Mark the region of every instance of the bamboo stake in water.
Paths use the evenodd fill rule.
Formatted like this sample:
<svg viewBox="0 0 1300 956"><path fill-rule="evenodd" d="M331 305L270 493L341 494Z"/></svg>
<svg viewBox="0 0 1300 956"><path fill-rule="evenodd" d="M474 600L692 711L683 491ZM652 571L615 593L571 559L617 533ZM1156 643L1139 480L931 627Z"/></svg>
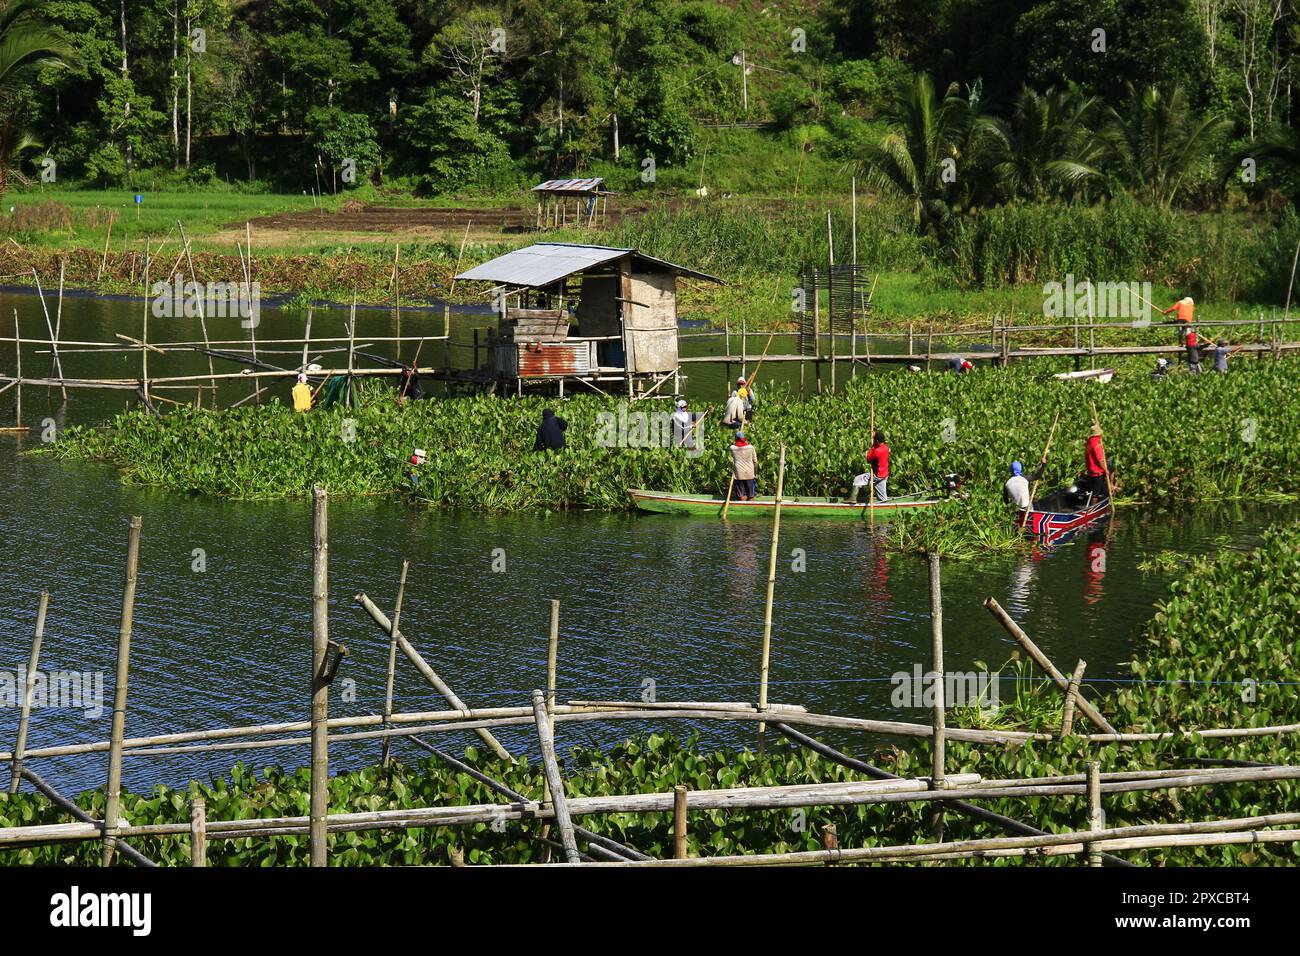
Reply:
<svg viewBox="0 0 1300 956"><path fill-rule="evenodd" d="M16 386L16 414L15 427L22 427L22 378L21 351L22 347L18 313L16 307L14 311L15 327L15 346L17 367L16 372L17 381Z"/></svg>
<svg viewBox="0 0 1300 956"><path fill-rule="evenodd" d="M143 278L143 298L142 331L141 344L145 347L141 348L142 382L143 395L146 407L150 406L150 401L148 367L148 330L149 308L150 304L148 295L149 287L149 265L147 254ZM148 249L148 240L146 240L146 249Z"/></svg>
<svg viewBox="0 0 1300 956"><path fill-rule="evenodd" d="M132 632L142 518L134 515L130 520L127 555L119 633L109 755L101 862L104 868L112 864L116 846L120 815L121 792L121 772L129 671L130 647Z"/></svg>
<svg viewBox="0 0 1300 956"><path fill-rule="evenodd" d="M581 862L577 848L572 821L569 813L562 780L560 776L550 725L550 718L545 705L545 696L541 690L533 690L534 714L542 756L544 773L550 788L556 824L559 828L567 862L572 863Z"/></svg>
<svg viewBox="0 0 1300 956"><path fill-rule="evenodd" d="M197 281L190 249L190 243L184 231L183 225L179 219L177 224L183 245L183 250L187 261L190 278L197 290ZM205 348L210 350L211 346L206 326L205 312L206 306L206 296L199 293L199 317ZM208 353L209 377L215 375L212 355ZM215 391L214 385L213 407L216 408Z"/></svg>
<svg viewBox="0 0 1300 956"><path fill-rule="evenodd" d="M786 449L784 443L780 449L771 549L770 553L764 619L764 630L760 674L760 686L758 707L760 711L766 710L767 705L772 616L779 536ZM765 730L765 723L760 721L758 729L760 741Z"/></svg>
<svg viewBox="0 0 1300 956"><path fill-rule="evenodd" d="M678 785L674 787L673 830L675 859L685 859L688 855L688 818L687 814L688 790L685 786Z"/></svg>
<svg viewBox="0 0 1300 956"><path fill-rule="evenodd" d="M1079 688L1086 665L1086 661L1080 659L1077 663L1069 683L1066 694L1066 698L1063 708L1063 717L1060 735L1063 739L1071 734L1074 714Z"/></svg>
<svg viewBox="0 0 1300 956"><path fill-rule="evenodd" d="M386 690L383 727L390 727L393 708L393 695L397 642L396 636L399 624L409 563L404 559L401 572L397 597L390 630L390 642L386 678ZM386 736L383 740L381 764L385 767L389 767L391 738Z"/></svg>
<svg viewBox="0 0 1300 956"><path fill-rule="evenodd" d="M101 281L106 264L107 255L111 238L111 233L116 214L110 213L106 237L102 259L97 275L96 282Z"/></svg>
<svg viewBox="0 0 1300 956"><path fill-rule="evenodd" d="M873 475L873 469L868 459L867 466L867 475L869 480L867 489L868 495L868 506L871 531L874 536L874 501L875 497ZM870 420L869 425L870 433L869 442L874 443L875 430L874 419L874 394L870 398Z"/></svg>
<svg viewBox="0 0 1300 956"><path fill-rule="evenodd" d="M206 804L203 797L197 795L192 798L191 809L191 867L207 867L207 859Z"/></svg>
<svg viewBox="0 0 1300 956"><path fill-rule="evenodd" d="M945 766L945 699L940 558L938 554L931 552L928 556L931 606L932 670L935 685L933 691L934 702L932 712L932 789L943 789ZM936 842L943 842L943 804L937 801L932 809L931 826L931 837Z"/></svg>
<svg viewBox="0 0 1300 956"><path fill-rule="evenodd" d="M328 500L326 491L319 487L313 490L313 631L311 691L311 779L310 802L310 866L323 867L327 865L328 758L328 683L324 680L328 650Z"/></svg>
<svg viewBox="0 0 1300 956"><path fill-rule="evenodd" d="M67 396L66 388L62 383L64 376L58 351L58 338L49 315L37 271L33 268L32 273L35 280L44 315L49 333L52 356L52 364L57 373L60 383L63 400L66 402Z"/></svg>
<svg viewBox="0 0 1300 956"><path fill-rule="evenodd" d="M1102 832L1105 828L1105 819L1101 801L1100 762L1096 761L1090 761L1087 766L1087 799L1089 811L1089 829L1094 832ZM1092 867L1102 867L1101 853L1089 842L1087 846L1087 866Z"/></svg>
<svg viewBox="0 0 1300 956"><path fill-rule="evenodd" d="M11 773L8 792L13 795L18 792L23 770L23 756L26 745L31 710L35 688L35 681L40 655L49 597L47 590L40 593L34 634L28 661L17 736L11 766Z"/></svg>

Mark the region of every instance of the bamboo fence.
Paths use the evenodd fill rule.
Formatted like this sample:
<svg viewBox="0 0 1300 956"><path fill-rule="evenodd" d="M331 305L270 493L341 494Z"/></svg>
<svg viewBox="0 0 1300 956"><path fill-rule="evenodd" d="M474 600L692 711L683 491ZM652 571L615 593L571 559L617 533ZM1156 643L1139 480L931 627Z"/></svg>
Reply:
<svg viewBox="0 0 1300 956"><path fill-rule="evenodd" d="M724 867L928 862L1069 855L1093 865L1131 866L1115 852L1175 847L1300 841L1300 813L1273 813L1244 818L1106 827L1103 800L1124 794L1300 780L1300 766L1225 763L1229 765L1103 772L1094 760L1081 773L1002 779L946 771L943 740L1001 744L1069 737L1089 745L1195 736L1207 740L1299 733L1300 725L1117 732L1079 693L1080 665L1069 681L991 597L984 604L1101 733L1072 734L1068 715L1060 734L945 726L942 702L933 708L929 724L816 714L797 704L726 701L555 700L559 602L551 602L546 687L533 690L530 704L474 709L458 697L398 628L406 565L392 619L362 592L355 599L388 646L387 695L383 714L330 718L327 692L349 651L329 638L328 495L317 489L313 509L313 661L304 702L311 719L127 738L130 654L141 529L138 516L129 525L110 740L27 748L32 697L30 680L24 691L15 747L0 755L11 767L11 793L25 779L72 818L72 822L0 828L0 848L100 841L102 866L120 856L139 866L155 865L128 842L147 837L189 838L191 865L205 866L211 841L308 835L312 866L327 865L330 833L538 821L542 845L562 851L565 865ZM868 778L860 780L591 796L569 795L556 753L555 728L574 722L666 719L755 723ZM308 747L311 754L311 813L273 818L214 820L196 797L186 821L137 825L121 818L120 782L123 759L278 747ZM895 846L841 847L837 833L825 833L822 850L687 858L689 818L693 812L894 804L932 804L929 841ZM379 741L386 755L394 738L404 738L504 797L504 802L329 813L326 801L329 749L340 744ZM423 739L431 735L476 732L505 760L515 759L491 732L510 726L534 729L546 784L539 799L521 793ZM875 735L934 739L932 773L927 777L900 778L818 741L795 727L846 730ZM108 753L106 819L96 821L30 767L34 761ZM674 857L662 861L580 825L581 819L619 813L671 815ZM1046 798L1083 799L1086 828L1055 834L977 805L976 801ZM390 692L399 649L450 708L394 713ZM970 817L1008 835L953 841L943 839L944 812ZM932 658L941 674L943 655L942 596L938 562L931 564ZM48 621L49 595L42 592L29 661L29 678L37 670Z"/></svg>

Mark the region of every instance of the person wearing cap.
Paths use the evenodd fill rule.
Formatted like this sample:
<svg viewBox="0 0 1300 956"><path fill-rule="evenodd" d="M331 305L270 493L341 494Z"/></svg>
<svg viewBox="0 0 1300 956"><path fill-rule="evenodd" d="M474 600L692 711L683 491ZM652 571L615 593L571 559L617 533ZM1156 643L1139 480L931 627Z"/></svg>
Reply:
<svg viewBox="0 0 1300 956"><path fill-rule="evenodd" d="M743 501L755 499L756 494L756 479L757 457L755 449L747 440L743 430L738 430L730 450L732 455L735 492L737 500Z"/></svg>
<svg viewBox="0 0 1300 956"><path fill-rule="evenodd" d="M424 393L417 369L414 365L407 365L402 368L399 378L398 399L399 405L407 399L418 400L424 398Z"/></svg>
<svg viewBox="0 0 1300 956"><path fill-rule="evenodd" d="M872 446L866 458L869 471L874 473L874 495L877 502L887 502L887 485L890 469L890 449L882 432L876 431L873 436ZM856 499L856 491L854 497Z"/></svg>
<svg viewBox="0 0 1300 956"><path fill-rule="evenodd" d="M962 357L954 357L949 360L949 366L952 372L958 375L970 372L973 368L973 363Z"/></svg>
<svg viewBox="0 0 1300 956"><path fill-rule="evenodd" d="M297 382L292 390L292 395L295 412L306 412L312 408L313 397L311 389L307 382L307 377L305 373L298 373Z"/></svg>
<svg viewBox="0 0 1300 956"><path fill-rule="evenodd" d="M729 428L738 429L743 427L745 415L745 403L738 389L732 391L724 410L722 423Z"/></svg>
<svg viewBox="0 0 1300 956"><path fill-rule="evenodd" d="M567 421L555 415L553 409L547 408L542 411L542 418L533 448L534 451L557 451L563 449L565 445L564 432L567 428Z"/></svg>
<svg viewBox="0 0 1300 956"><path fill-rule="evenodd" d="M1175 323L1191 324L1194 320L1194 312L1195 304L1193 298L1189 295L1176 302L1167 309L1162 310L1162 314L1167 315L1172 312L1175 313Z"/></svg>
<svg viewBox="0 0 1300 956"><path fill-rule="evenodd" d="M1040 481L1044 468L1042 464L1029 475L1025 475L1022 463L1018 461L1013 461L1010 466L1011 476L1004 485L1003 494L1004 501L1015 506L1019 510L1027 510L1032 506L1030 481Z"/></svg>
<svg viewBox="0 0 1300 956"><path fill-rule="evenodd" d="M1102 440L1102 430L1100 424L1093 424L1085 448L1085 475L1077 483L1080 490L1099 496L1107 491L1107 480L1108 464Z"/></svg>
<svg viewBox="0 0 1300 956"><path fill-rule="evenodd" d="M409 462L412 467L408 476L413 486L418 486L420 482L419 469L425 464L427 457L425 450L418 448L414 448L409 460Z"/></svg>
<svg viewBox="0 0 1300 956"><path fill-rule="evenodd" d="M752 421L755 393L752 383L743 377L738 378L736 392L743 402L744 417L745 421Z"/></svg>
<svg viewBox="0 0 1300 956"><path fill-rule="evenodd" d="M1188 326L1184 338L1187 355L1188 369L1190 373L1197 374L1201 373L1198 337L1194 326Z"/></svg>
<svg viewBox="0 0 1300 956"><path fill-rule="evenodd" d="M1219 338L1214 349L1214 365L1215 369L1218 374L1227 374L1228 370L1228 358L1230 354L1228 343L1225 339Z"/></svg>
<svg viewBox="0 0 1300 956"><path fill-rule="evenodd" d="M676 404L676 409L672 415L674 447L683 447L692 433L693 415L688 409L688 402L684 399L679 399Z"/></svg>

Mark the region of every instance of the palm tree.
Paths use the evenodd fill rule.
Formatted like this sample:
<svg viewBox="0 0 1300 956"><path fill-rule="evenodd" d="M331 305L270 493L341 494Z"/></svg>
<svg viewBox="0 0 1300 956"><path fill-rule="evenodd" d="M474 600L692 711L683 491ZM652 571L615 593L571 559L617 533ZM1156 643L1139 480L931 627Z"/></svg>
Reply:
<svg viewBox="0 0 1300 956"><path fill-rule="evenodd" d="M1226 160L1222 172L1225 180L1239 175L1242 171L1244 161L1250 159L1259 164L1263 164L1270 175L1270 184L1290 180L1290 193L1296 201L1300 203L1300 192L1296 188L1300 183L1300 129L1282 126L1268 130L1255 141L1232 153Z"/></svg>
<svg viewBox="0 0 1300 956"><path fill-rule="evenodd" d="M925 73L899 81L884 117L890 126L879 142L869 145L863 158L867 182L900 197L910 205L914 222L921 229L932 230L946 221L959 194L953 187L962 176L975 173L974 164L963 170L962 162L976 158L962 153L968 147L972 125L976 114L969 101L958 95L956 84L952 85L941 100L937 95L931 77Z"/></svg>
<svg viewBox="0 0 1300 956"><path fill-rule="evenodd" d="M73 51L63 38L43 17L45 0L0 0L3 4L0 14L0 200L8 186L11 156L30 140L13 112L12 101L14 94L38 72L46 67L63 68L75 61Z"/></svg>
<svg viewBox="0 0 1300 956"><path fill-rule="evenodd" d="M1092 128L1092 123L1098 110L1098 98L1085 96L1072 86L1062 89L1050 88L1042 94L1025 86L1018 96L1009 121L996 123L994 174L1006 198L1020 197L1033 201L1040 201L1054 195L1073 193L1091 182L1099 182L1103 176L1097 166L1103 151Z"/></svg>
<svg viewBox="0 0 1300 956"><path fill-rule="evenodd" d="M1129 84L1128 102L1122 112L1113 108L1106 109L1100 136L1107 160L1119 175L1137 194L1162 207L1169 207L1200 166L1208 162L1216 140L1231 124L1226 118L1212 114L1198 117L1181 86L1164 87L1154 85L1139 89Z"/></svg>

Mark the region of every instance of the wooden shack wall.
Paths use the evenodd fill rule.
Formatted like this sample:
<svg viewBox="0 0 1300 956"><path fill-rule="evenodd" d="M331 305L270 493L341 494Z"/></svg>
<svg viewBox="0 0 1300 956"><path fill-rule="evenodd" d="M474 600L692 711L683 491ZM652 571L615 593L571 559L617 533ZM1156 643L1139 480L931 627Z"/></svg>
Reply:
<svg viewBox="0 0 1300 956"><path fill-rule="evenodd" d="M579 326L578 336L595 337L619 335L621 330L619 325L617 295L618 281L615 277L583 276L577 314Z"/></svg>
<svg viewBox="0 0 1300 956"><path fill-rule="evenodd" d="M678 365L676 293L676 276L670 273L633 273L631 287L631 300L627 313L627 337L631 350L631 370L635 373L661 373L675 371Z"/></svg>

